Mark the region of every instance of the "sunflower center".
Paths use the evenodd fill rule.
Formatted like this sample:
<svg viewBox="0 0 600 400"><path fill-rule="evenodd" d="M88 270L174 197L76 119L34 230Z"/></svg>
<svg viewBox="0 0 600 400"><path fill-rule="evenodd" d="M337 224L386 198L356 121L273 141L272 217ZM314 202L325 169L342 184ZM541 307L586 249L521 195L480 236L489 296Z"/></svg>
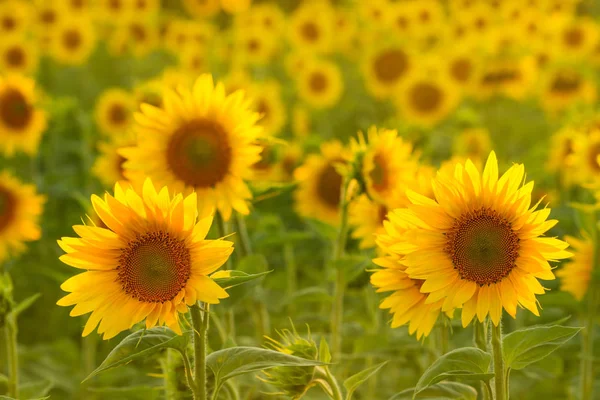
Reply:
<svg viewBox="0 0 600 400"><path fill-rule="evenodd" d="M450 256L455 269L457 269L461 278L474 282L481 286L499 282L506 277L515 266L520 246L517 234L513 231L510 223L504 218L500 216L493 210L486 208L482 208L478 210L465 213L457 220L451 230L446 233L447 239L445 250Z"/></svg>
<svg viewBox="0 0 600 400"><path fill-rule="evenodd" d="M450 73L454 79L460 82L466 82L470 78L472 71L472 66L470 62L466 59L459 59L452 63Z"/></svg>
<svg viewBox="0 0 600 400"><path fill-rule="evenodd" d="M9 16L2 18L2 24L3 28L7 31L10 31L14 29L16 25L16 21L11 17L7 17Z"/></svg>
<svg viewBox="0 0 600 400"><path fill-rule="evenodd" d="M377 56L374 63L374 71L378 79L379 80L387 83L395 81L404 74L408 67L408 59L405 53L397 49L395 50L388 50Z"/></svg>
<svg viewBox="0 0 600 400"><path fill-rule="evenodd" d="M116 125L120 125L126 122L127 118L127 112L122 105L118 104L114 104L109 108L108 113L108 117L111 122Z"/></svg>
<svg viewBox="0 0 600 400"><path fill-rule="evenodd" d="M0 187L0 232L2 232L6 227L10 225L15 216L16 210L16 200L14 196L11 192L4 188Z"/></svg>
<svg viewBox="0 0 600 400"><path fill-rule="evenodd" d="M40 18L41 22L48 25L53 24L56 20L56 13L52 10L46 10L41 13Z"/></svg>
<svg viewBox="0 0 600 400"><path fill-rule="evenodd" d="M144 234L129 242L127 248L123 249L119 259L118 278L125 293L142 302L164 303L173 299L184 287L190 276L191 266L191 256L183 240L177 240L168 233L159 231Z"/></svg>
<svg viewBox="0 0 600 400"><path fill-rule="evenodd" d="M373 189L377 191L382 191L386 189L388 185L389 181L389 176L387 168L387 164L385 158L380 154L376 154L373 159L374 167L368 176L371 178L372 182Z"/></svg>
<svg viewBox="0 0 600 400"><path fill-rule="evenodd" d="M438 109L443 99L443 93L438 87L430 83L423 82L415 85L411 91L411 97L412 103L417 110L425 113L432 112Z"/></svg>
<svg viewBox="0 0 600 400"><path fill-rule="evenodd" d="M566 93L575 92L580 86L580 80L577 75L561 74L556 77L552 83L551 88L552 92Z"/></svg>
<svg viewBox="0 0 600 400"><path fill-rule="evenodd" d="M7 64L13 67L18 67L22 66L25 62L25 54L22 48L16 46L11 48L6 52L5 57Z"/></svg>
<svg viewBox="0 0 600 400"><path fill-rule="evenodd" d="M582 33L580 29L576 28L572 28L565 32L564 37L564 39L567 45L574 48L579 47L582 43L584 38Z"/></svg>
<svg viewBox="0 0 600 400"><path fill-rule="evenodd" d="M337 208L340 202L342 180L342 176L338 173L331 162L322 172L317 181L317 193L319 197L324 203L332 208Z"/></svg>
<svg viewBox="0 0 600 400"><path fill-rule="evenodd" d="M71 6L76 9L80 9L84 7L85 4L83 0L72 0L71 2Z"/></svg>
<svg viewBox="0 0 600 400"><path fill-rule="evenodd" d="M14 89L10 89L1 95L0 100L0 118L4 124L13 129L22 129L26 127L31 117L32 110L25 97L20 91Z"/></svg>
<svg viewBox="0 0 600 400"><path fill-rule="evenodd" d="M131 36L133 37L135 41L139 42L143 42L146 38L146 32L142 26L138 24L132 24L129 29L130 31Z"/></svg>
<svg viewBox="0 0 600 400"><path fill-rule="evenodd" d="M588 151L588 161L593 171L597 173L600 172L600 165L598 162L598 157L600 154L600 143L596 143L590 147Z"/></svg>
<svg viewBox="0 0 600 400"><path fill-rule="evenodd" d="M313 91L314 92L321 93L325 91L328 85L327 78L324 74L319 72L312 73L309 82L310 87Z"/></svg>
<svg viewBox="0 0 600 400"><path fill-rule="evenodd" d="M260 46L260 45L259 41L253 38L254 39L250 39L247 44L248 50L253 53L257 52L259 50Z"/></svg>
<svg viewBox="0 0 600 400"><path fill-rule="evenodd" d="M80 47L82 40L80 33L76 30L68 30L64 32L63 37L63 43L66 48L70 50L74 50Z"/></svg>
<svg viewBox="0 0 600 400"><path fill-rule="evenodd" d="M109 8L116 11L116 10L120 10L122 7L121 0L109 0L108 5Z"/></svg>
<svg viewBox="0 0 600 400"><path fill-rule="evenodd" d="M386 206L380 205L378 211L378 216L380 225L381 224L387 219L388 210Z"/></svg>
<svg viewBox="0 0 600 400"><path fill-rule="evenodd" d="M304 23L301 27L301 33L304 38L308 41L313 42L317 41L319 37L319 31L316 25L312 23L308 22Z"/></svg>
<svg viewBox="0 0 600 400"><path fill-rule="evenodd" d="M223 180L228 173L232 158L232 149L227 140L227 135L222 126L214 122L206 120L194 120L184 125L175 132L169 142L167 152L167 163L175 175L186 184L197 187L212 187Z"/></svg>

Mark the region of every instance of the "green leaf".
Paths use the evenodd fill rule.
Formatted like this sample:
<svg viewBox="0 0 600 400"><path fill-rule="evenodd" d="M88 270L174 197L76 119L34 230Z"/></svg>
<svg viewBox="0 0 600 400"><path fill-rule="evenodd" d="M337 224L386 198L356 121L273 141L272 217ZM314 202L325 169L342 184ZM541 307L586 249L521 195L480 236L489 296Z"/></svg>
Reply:
<svg viewBox="0 0 600 400"><path fill-rule="evenodd" d="M415 388L407 389L391 397L389 400L409 400L414 399L443 400L477 400L477 391L471 386L457 382L441 382L431 386L421 392L417 395L413 397Z"/></svg>
<svg viewBox="0 0 600 400"><path fill-rule="evenodd" d="M415 388L415 395L427 388L443 380L452 378L456 379L469 381L480 380L486 381L493 378L493 374L488 373L489 366L492 358L490 354L474 347L464 347L447 353L436 360L424 373L419 380Z"/></svg>
<svg viewBox="0 0 600 400"><path fill-rule="evenodd" d="M137 331L124 338L109 354L99 367L90 374L83 382L84 382L100 373L110 369L118 367L140 358L146 357L163 349L168 348L173 348L183 353L188 345L189 335L178 335L170 329L165 327L155 327L150 329Z"/></svg>
<svg viewBox="0 0 600 400"><path fill-rule="evenodd" d="M54 383L46 379L41 380L37 381L23 383L20 387L19 393L21 398L27 399L40 398L48 395L48 394L53 387Z"/></svg>
<svg viewBox="0 0 600 400"><path fill-rule="evenodd" d="M355 390L363 383L378 372L388 361L386 361L376 365L368 368L353 375L344 381L343 385L347 391L346 400L350 400L352 397Z"/></svg>
<svg viewBox="0 0 600 400"><path fill-rule="evenodd" d="M310 360L267 349L240 346L221 350L211 353L206 359L206 364L213 371L215 378L215 387L218 388L227 380L236 376L248 373L276 367L318 366L325 364L316 360Z"/></svg>
<svg viewBox="0 0 600 400"><path fill-rule="evenodd" d="M324 337L321 337L319 348L319 360L325 363L330 363L332 358L328 344Z"/></svg>
<svg viewBox="0 0 600 400"><path fill-rule="evenodd" d="M12 311L13 315L17 317L24 311L30 307L41 295L41 293L37 293L33 295L28 297L19 303Z"/></svg>
<svg viewBox="0 0 600 400"><path fill-rule="evenodd" d="M214 280L215 282L225 289L240 285L253 280L260 278L273 271L266 271L261 273L253 274L249 274L242 271L232 270L230 273L230 277L216 278Z"/></svg>
<svg viewBox="0 0 600 400"><path fill-rule="evenodd" d="M507 368L518 369L524 368L530 364L543 359L572 338L581 330L581 328L560 326L536 326L519 330L506 335L503 339L503 355Z"/></svg>

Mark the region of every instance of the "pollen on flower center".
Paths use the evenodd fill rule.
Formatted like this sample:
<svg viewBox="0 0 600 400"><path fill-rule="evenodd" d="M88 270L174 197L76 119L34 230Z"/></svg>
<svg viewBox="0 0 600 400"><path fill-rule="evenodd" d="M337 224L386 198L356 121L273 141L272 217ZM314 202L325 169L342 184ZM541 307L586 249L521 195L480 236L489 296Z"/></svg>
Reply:
<svg viewBox="0 0 600 400"><path fill-rule="evenodd" d="M184 241L175 239L168 233L159 231L140 235L129 243L127 248L123 249L119 259L118 274L119 281L125 293L142 302L162 303L173 299L185 286L190 276L191 266L191 257L189 251L185 245Z"/></svg>
<svg viewBox="0 0 600 400"><path fill-rule="evenodd" d="M22 93L14 89L10 89L3 94L0 98L0 118L4 124L13 129L22 129L26 127L31 117L32 110Z"/></svg>
<svg viewBox="0 0 600 400"><path fill-rule="evenodd" d="M333 208L337 207L339 205L341 192L342 177L336 170L333 164L329 164L322 172L318 179L317 186L317 192L321 200L325 202L329 206Z"/></svg>
<svg viewBox="0 0 600 400"><path fill-rule="evenodd" d="M194 120L184 125L174 133L168 145L167 154L167 162L170 168L177 177L187 184L197 187L211 187L222 181L228 173L232 158L232 149L221 126L213 122L205 120Z"/></svg>
<svg viewBox="0 0 600 400"><path fill-rule="evenodd" d="M506 277L515 266L520 245L518 235L513 231L509 222L487 207L475 211L467 212L457 219L452 229L446 233L447 241L445 249L450 256L454 267L458 272L461 278L474 282L481 286L499 282Z"/></svg>

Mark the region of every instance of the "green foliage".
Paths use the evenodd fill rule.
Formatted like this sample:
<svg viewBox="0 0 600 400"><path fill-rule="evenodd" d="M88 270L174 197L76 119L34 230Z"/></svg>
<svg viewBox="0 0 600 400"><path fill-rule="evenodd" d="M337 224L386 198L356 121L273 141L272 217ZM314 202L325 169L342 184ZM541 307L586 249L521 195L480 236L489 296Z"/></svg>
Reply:
<svg viewBox="0 0 600 400"><path fill-rule="evenodd" d="M356 389L370 378L376 374L388 361L385 361L379 364L368 368L355 374L348 378L344 381L343 385L347 391L346 400L351 400Z"/></svg>
<svg viewBox="0 0 600 400"><path fill-rule="evenodd" d="M273 271L267 271L255 274L249 274L242 271L234 270L229 272L231 276L220 278L216 278L213 280L222 287L226 289L240 285L253 280L258 279L263 277Z"/></svg>
<svg viewBox="0 0 600 400"><path fill-rule="evenodd" d="M428 387L415 396L414 393L416 388L407 389L391 397L389 400L411 400L415 399L440 400L477 400L477 392L472 386L457 382L441 382Z"/></svg>

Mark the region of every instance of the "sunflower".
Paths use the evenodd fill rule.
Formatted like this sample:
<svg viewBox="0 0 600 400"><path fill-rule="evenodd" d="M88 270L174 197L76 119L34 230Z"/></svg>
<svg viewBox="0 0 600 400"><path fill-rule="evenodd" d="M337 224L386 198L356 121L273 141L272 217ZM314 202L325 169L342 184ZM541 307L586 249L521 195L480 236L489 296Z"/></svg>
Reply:
<svg viewBox="0 0 600 400"><path fill-rule="evenodd" d="M221 6L224 11L231 14L235 14L247 11L251 6L253 0L220 0Z"/></svg>
<svg viewBox="0 0 600 400"><path fill-rule="evenodd" d="M474 93L477 77L481 68L481 61L476 53L471 49L463 47L463 48L456 48L444 57L444 67L450 81L457 87L467 94Z"/></svg>
<svg viewBox="0 0 600 400"><path fill-rule="evenodd" d="M142 82L135 86L133 90L133 96L137 105L135 108L138 109L141 104L149 104L153 106L158 108L162 107L163 97L163 92L165 87L163 83L158 79L153 79L146 81Z"/></svg>
<svg viewBox="0 0 600 400"><path fill-rule="evenodd" d="M107 135L123 135L131 125L132 121L132 115L136 105L133 96L128 92L119 88L111 88L104 91L96 101L95 110L95 116L96 122L102 132Z"/></svg>
<svg viewBox="0 0 600 400"><path fill-rule="evenodd" d="M53 33L50 39L50 47L51 55L60 63L72 65L80 65L86 62L96 45L96 35L91 21L86 18L72 18L67 20L63 20Z"/></svg>
<svg viewBox="0 0 600 400"><path fill-rule="evenodd" d="M29 4L23 1L15 0L8 0L0 3L0 34L4 38L15 35L22 36L28 27L31 19L30 15L32 11Z"/></svg>
<svg viewBox="0 0 600 400"><path fill-rule="evenodd" d="M109 24L113 24L131 20L132 18L137 17L132 7L133 0L99 0L94 13L98 15L99 19Z"/></svg>
<svg viewBox="0 0 600 400"><path fill-rule="evenodd" d="M344 87L343 78L339 67L334 62L321 60L312 62L300 73L297 83L300 98L313 107L319 109L330 108L337 104L341 98Z"/></svg>
<svg viewBox="0 0 600 400"><path fill-rule="evenodd" d="M464 130L454 139L452 149L452 154L458 156L468 158L477 164L475 160L480 161L480 165L492 149L492 144L488 130L484 128L469 128Z"/></svg>
<svg viewBox="0 0 600 400"><path fill-rule="evenodd" d="M338 8L334 11L335 13L333 22L335 29L335 33L336 39L333 44L336 51L345 55L348 57L352 57L355 55L353 51L353 43L359 33L357 19L355 13L344 9Z"/></svg>
<svg viewBox="0 0 600 400"><path fill-rule="evenodd" d="M118 149L135 145L135 138L128 135L111 137L108 142L102 142L98 144L99 154L92 168L92 172L101 182L106 187L111 187L117 182L128 181L124 174L124 164L126 159L118 153Z"/></svg>
<svg viewBox="0 0 600 400"><path fill-rule="evenodd" d="M351 236L356 239L360 240L359 245L360 249L372 248L376 247L375 238L375 234L384 234L383 223L389 211L387 206L370 199L366 194L362 194L351 202L349 209L349 222L350 226L354 227Z"/></svg>
<svg viewBox="0 0 600 400"><path fill-rule="evenodd" d="M36 72L39 60L39 55L36 46L29 41L21 39L19 40L13 40L9 39L0 44L0 70L8 74L20 74L31 75Z"/></svg>
<svg viewBox="0 0 600 400"><path fill-rule="evenodd" d="M352 140L351 149L355 156L361 158L361 178L364 182L366 192L370 198L381 204L393 205L399 196L403 196L408 184L414 181L418 166L418 158L413 151L412 144L401 138L395 130L383 129L372 126L367 133L367 141L360 132L358 140Z"/></svg>
<svg viewBox="0 0 600 400"><path fill-rule="evenodd" d="M391 5L390 10L390 16L389 16L391 27L395 33L402 37L411 37L416 27L416 22L415 7L411 7L410 4L402 3L396 3Z"/></svg>
<svg viewBox="0 0 600 400"><path fill-rule="evenodd" d="M524 169L523 164L515 164L499 178L496 156L491 152L482 174L469 159L464 165L458 163L452 175L439 173L433 182L435 200L413 193L409 193L410 204L408 208L398 209L388 214L389 222L385 224L386 234L377 237L377 243L383 249L398 258L409 278L421 281L420 293L427 296L426 304L437 304L442 301L442 312L462 307L462 325L467 326L476 314L481 322L488 314L495 326L499 324L503 308L514 318L518 304L539 316L535 294L542 294L546 291L537 279L552 280L554 275L548 262L569 257L568 244L560 240L541 236L556 224L557 220L546 220L550 212L549 207L536 211L537 205L531 206L532 182L523 185Z"/></svg>
<svg viewBox="0 0 600 400"><path fill-rule="evenodd" d="M566 161L572 164L575 174L574 178L580 183L588 183L597 182L600 175L600 164L597 159L600 155L600 129L594 129L586 135L581 134L573 137L572 146L572 153L566 157Z"/></svg>
<svg viewBox="0 0 600 400"><path fill-rule="evenodd" d="M592 277L594 245L592 240L586 234L580 239L569 236L565 236L565 240L569 243L573 250L573 257L562 265L562 266L555 274L561 280L560 289L570 293L579 301L583 299L588 289Z"/></svg>
<svg viewBox="0 0 600 400"><path fill-rule="evenodd" d="M110 46L113 50L113 53L118 55L124 52L124 50L129 50L135 57L143 57L158 47L159 37L158 27L154 24L143 20L136 20L124 24L114 31L111 37Z"/></svg>
<svg viewBox="0 0 600 400"><path fill-rule="evenodd" d="M161 4L160 0L133 0L132 8L134 13L138 17L147 17L154 16L158 15L161 10Z"/></svg>
<svg viewBox="0 0 600 400"><path fill-rule="evenodd" d="M65 16L61 9L59 4L55 2L41 2L34 7L35 17L35 28L39 37L42 47L46 50L49 46L52 34Z"/></svg>
<svg viewBox="0 0 600 400"><path fill-rule="evenodd" d="M278 43L269 31L257 26L253 28L248 28L236 31L235 40L235 47L233 57L234 63L256 65L264 65L270 62L277 52L277 47Z"/></svg>
<svg viewBox="0 0 600 400"><path fill-rule="evenodd" d="M0 79L0 152L9 157L13 155L16 150L21 150L30 155L36 154L41 137L47 126L46 113L37 106L38 97L34 80L16 75Z"/></svg>
<svg viewBox="0 0 600 400"><path fill-rule="evenodd" d="M370 1L357 3L358 7L357 8L358 14L365 24L369 25L369 30L379 29L378 30L389 25L391 13L391 2L384 0L374 0ZM407 7L407 3L402 5Z"/></svg>
<svg viewBox="0 0 600 400"><path fill-rule="evenodd" d="M217 208L225 220L229 220L233 209L243 214L249 214L248 201L252 196L244 180L251 175L250 166L259 161L261 148L254 143L263 130L256 124L260 115L251 110L251 101L244 98L244 93L239 91L227 96L222 82L215 86L211 75L201 75L190 89L181 86L178 91L166 90L163 110L147 105L141 105L142 112L137 114L135 127L138 142L136 146L122 150L121 154L129 160L125 164L127 177L129 172L141 172L163 186L167 184L175 190L186 193L194 191L198 192L200 210Z"/></svg>
<svg viewBox="0 0 600 400"><path fill-rule="evenodd" d="M494 60L483 66L477 79L476 97L481 100L500 94L518 100L524 99L531 91L532 85L537 77L535 59L528 57L517 59L512 59L506 58Z"/></svg>
<svg viewBox="0 0 600 400"><path fill-rule="evenodd" d="M253 85L249 90L249 94L254 102L254 108L261 116L260 124L263 128L266 135L278 135L286 122L286 108L281 95L281 88L279 83L275 80L271 80L260 84Z"/></svg>
<svg viewBox="0 0 600 400"><path fill-rule="evenodd" d="M377 98L381 99L386 98L393 94L397 89L399 84L410 72L414 65L413 59L407 50L400 46L394 45L387 45L385 46L375 46L368 51L364 62L362 68L366 86L370 93Z"/></svg>
<svg viewBox="0 0 600 400"><path fill-rule="evenodd" d="M558 33L557 41L561 53L569 58L589 56L599 42L600 37L597 22L590 18L582 18L574 18L570 23L565 25Z"/></svg>
<svg viewBox="0 0 600 400"><path fill-rule="evenodd" d="M208 54L204 49L198 48L190 48L180 54L179 64L180 68L188 74L192 76L197 76L211 69L210 68L207 58Z"/></svg>
<svg viewBox="0 0 600 400"><path fill-rule="evenodd" d="M581 133L577 130L570 128L565 128L554 134L550 139L549 154L546 166L547 170L553 173L559 173L562 180L562 183L568 186L574 181L577 174L576 173L573 163L573 155L576 142L580 140Z"/></svg>
<svg viewBox="0 0 600 400"><path fill-rule="evenodd" d="M545 110L551 113L561 112L578 103L587 104L591 104L597 99L596 86L593 80L574 68L564 67L551 69L542 79L541 87L539 95L541 103Z"/></svg>
<svg viewBox="0 0 600 400"><path fill-rule="evenodd" d="M307 2L295 9L290 18L289 23L289 37L292 47L318 53L326 53L332 50L335 34L333 22L334 18L334 13L330 6L324 2Z"/></svg>
<svg viewBox="0 0 600 400"><path fill-rule="evenodd" d="M183 6L192 16L200 18L204 18L213 16L220 11L220 7L219 0L183 0Z"/></svg>
<svg viewBox="0 0 600 400"><path fill-rule="evenodd" d="M454 109L457 105L460 99L460 92L450 80L442 74L437 74L433 73L427 74L425 69L417 73L413 74L404 81L395 95L395 102L401 114L406 120L415 124L427 127L433 126L448 116Z"/></svg>
<svg viewBox="0 0 600 400"><path fill-rule="evenodd" d="M116 184L114 196L106 193L103 198L93 195L92 202L95 211L107 229L91 225L77 225L73 227L79 238L62 238L58 243L67 254L59 258L66 264L86 271L72 277L62 284L60 288L70 293L56 303L61 306L75 306L69 315L76 316L92 312L83 330L83 336L89 335L98 325L98 331L106 341L146 318L146 328L165 324L179 334L182 333L179 321L179 313L184 313L198 301L215 304L229 295L208 276L224 264L233 251L232 242L221 240L205 240L213 219L211 213L197 215L196 193L184 197L180 194L170 196L165 186L158 194L149 178L144 184L142 193L137 193L133 189Z"/></svg>
<svg viewBox="0 0 600 400"><path fill-rule="evenodd" d="M23 184L16 178L6 171L0 171L0 264L9 258L13 257L22 252L25 248L24 242L39 240L41 234L41 230L38 222L43 210L43 206L46 200L44 196L37 194L35 186Z"/></svg>
<svg viewBox="0 0 600 400"><path fill-rule="evenodd" d="M250 11L254 20L267 31L277 34L281 33L286 27L286 15L276 3L262 3L253 5Z"/></svg>
<svg viewBox="0 0 600 400"><path fill-rule="evenodd" d="M433 302L429 301L427 294L421 292L424 280L410 278L407 272L407 268L397 256L389 255L372 260L381 269L372 274L370 280L372 285L377 288L377 292L394 292L382 301L379 308L388 309L393 316L391 323L392 328L408 324L409 334L416 334L417 340L429 335L438 318L444 302L440 300Z"/></svg>

